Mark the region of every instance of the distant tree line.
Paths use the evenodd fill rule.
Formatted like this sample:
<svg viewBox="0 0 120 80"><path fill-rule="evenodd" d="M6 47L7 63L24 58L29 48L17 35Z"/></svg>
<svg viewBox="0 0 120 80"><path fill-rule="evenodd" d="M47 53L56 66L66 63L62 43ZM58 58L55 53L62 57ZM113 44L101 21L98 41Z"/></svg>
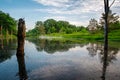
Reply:
<svg viewBox="0 0 120 80"><path fill-rule="evenodd" d="M43 22L41 21L37 21L35 25L34 29L28 31L27 34L29 36L37 36L46 34L55 33L59 33L70 34L76 32L80 32L89 31L91 33L95 33L99 31L103 31L105 22L104 21L105 15L103 12L99 21L99 24L98 21L93 18L94 19L91 19L87 27L86 28L83 26L78 26L70 24L69 22L60 20L61 21L57 21L53 19L47 19L47 20ZM116 13L112 13L111 9L108 14L108 18L109 30L108 29L109 33L111 31L120 29L120 22L118 14L117 16Z"/></svg>
<svg viewBox="0 0 120 80"><path fill-rule="evenodd" d="M62 33L69 34L74 32L78 32L84 30L85 30L87 29L83 26L78 26L70 24L69 22L60 20L61 21L57 21L53 19L47 19L47 20L43 22L41 21L37 21L35 25L34 29L28 31L27 34L29 36L33 35L31 36L36 35L41 35L53 33Z"/></svg>
<svg viewBox="0 0 120 80"><path fill-rule="evenodd" d="M0 12L0 35L9 35L10 33L10 35L14 34L15 35L17 31L16 28L16 23L18 22L7 13L2 12L1 10Z"/></svg>

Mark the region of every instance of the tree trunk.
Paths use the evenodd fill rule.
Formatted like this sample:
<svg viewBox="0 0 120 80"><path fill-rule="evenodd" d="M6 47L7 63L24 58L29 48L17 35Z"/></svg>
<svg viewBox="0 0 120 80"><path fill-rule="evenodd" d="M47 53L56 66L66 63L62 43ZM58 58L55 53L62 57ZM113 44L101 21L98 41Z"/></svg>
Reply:
<svg viewBox="0 0 120 80"><path fill-rule="evenodd" d="M104 46L105 49L107 49L108 43L108 19L109 7L109 1L108 0L104 0L104 4L105 14L105 19L104 32L104 41L106 44Z"/></svg>
<svg viewBox="0 0 120 80"><path fill-rule="evenodd" d="M2 26L0 26L1 38L2 36Z"/></svg>
<svg viewBox="0 0 120 80"><path fill-rule="evenodd" d="M25 21L23 19L19 19L18 28L17 38L18 42L17 55L24 55L24 46L25 32Z"/></svg>

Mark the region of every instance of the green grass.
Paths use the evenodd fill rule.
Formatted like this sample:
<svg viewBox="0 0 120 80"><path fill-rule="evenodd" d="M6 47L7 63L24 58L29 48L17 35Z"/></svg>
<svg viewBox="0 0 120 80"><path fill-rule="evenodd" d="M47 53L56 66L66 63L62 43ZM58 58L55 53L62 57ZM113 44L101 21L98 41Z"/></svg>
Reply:
<svg viewBox="0 0 120 80"><path fill-rule="evenodd" d="M45 36L50 36L54 37L52 36L57 37L62 37L68 39L66 38L71 39L80 39L93 40L104 40L104 35L102 31L94 32L96 33L92 33L85 31L87 32L77 32L69 34L57 33L48 34ZM118 41L120 41L120 30L114 30L110 32L109 31L108 38L109 40Z"/></svg>
<svg viewBox="0 0 120 80"><path fill-rule="evenodd" d="M108 35L110 36L108 36L109 40L111 40L120 41L120 29L116 30L112 30L111 33L110 31Z"/></svg>
<svg viewBox="0 0 120 80"><path fill-rule="evenodd" d="M56 37L55 39L57 40L57 37L63 37L62 38L58 38L58 39L71 40L75 39L78 40L86 40L90 41L88 40L93 41L97 41L95 40L99 41L103 41L104 39L104 35L103 31L97 31L93 33L91 33L87 31L83 31L79 32L75 32L70 34L60 33L55 33L47 34L44 36L55 37ZM111 41L120 41L120 29L116 30L112 30L111 32L109 32L108 36L109 34L108 39ZM35 36L32 37L31 35L31 38L37 38L38 36L35 37Z"/></svg>
<svg viewBox="0 0 120 80"><path fill-rule="evenodd" d="M0 35L0 39L7 39L5 38L10 39L15 39L18 38L14 35L6 35L8 36L2 35L4 36Z"/></svg>
<svg viewBox="0 0 120 80"><path fill-rule="evenodd" d="M57 37L62 37L68 39L79 39L84 40L82 39L93 40L99 40L103 39L103 35L101 33L93 34L92 34L88 32L74 32L76 33L68 34L64 34L56 33L48 34L45 36L50 36L54 37L52 36Z"/></svg>

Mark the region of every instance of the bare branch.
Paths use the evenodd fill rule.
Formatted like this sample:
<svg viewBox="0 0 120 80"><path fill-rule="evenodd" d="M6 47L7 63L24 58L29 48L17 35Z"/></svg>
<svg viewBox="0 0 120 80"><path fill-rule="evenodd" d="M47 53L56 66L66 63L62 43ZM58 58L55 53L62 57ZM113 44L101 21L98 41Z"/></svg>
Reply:
<svg viewBox="0 0 120 80"><path fill-rule="evenodd" d="M115 0L113 0L113 1L109 7L109 8L114 4Z"/></svg>

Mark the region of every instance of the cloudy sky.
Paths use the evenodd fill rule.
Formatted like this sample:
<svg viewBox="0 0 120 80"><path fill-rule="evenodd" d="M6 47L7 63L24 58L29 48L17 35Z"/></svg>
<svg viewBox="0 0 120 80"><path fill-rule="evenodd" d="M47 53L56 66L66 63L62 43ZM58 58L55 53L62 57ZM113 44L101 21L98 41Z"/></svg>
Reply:
<svg viewBox="0 0 120 80"><path fill-rule="evenodd" d="M101 17L101 13L105 12L104 11L104 7L103 2L105 0L0 0L0 10L4 11L4 12L8 13L17 20L22 17L23 18L25 18L27 29L32 29L34 26L36 21L45 21L47 19L52 18L56 20L64 20L68 21L72 24L79 25L77 26L82 25L87 26L91 18L95 18L97 21ZM114 11L113 12L118 14L119 16L120 14L120 0L116 0L112 7L110 8ZM109 0L111 4L111 2L114 0Z"/></svg>

